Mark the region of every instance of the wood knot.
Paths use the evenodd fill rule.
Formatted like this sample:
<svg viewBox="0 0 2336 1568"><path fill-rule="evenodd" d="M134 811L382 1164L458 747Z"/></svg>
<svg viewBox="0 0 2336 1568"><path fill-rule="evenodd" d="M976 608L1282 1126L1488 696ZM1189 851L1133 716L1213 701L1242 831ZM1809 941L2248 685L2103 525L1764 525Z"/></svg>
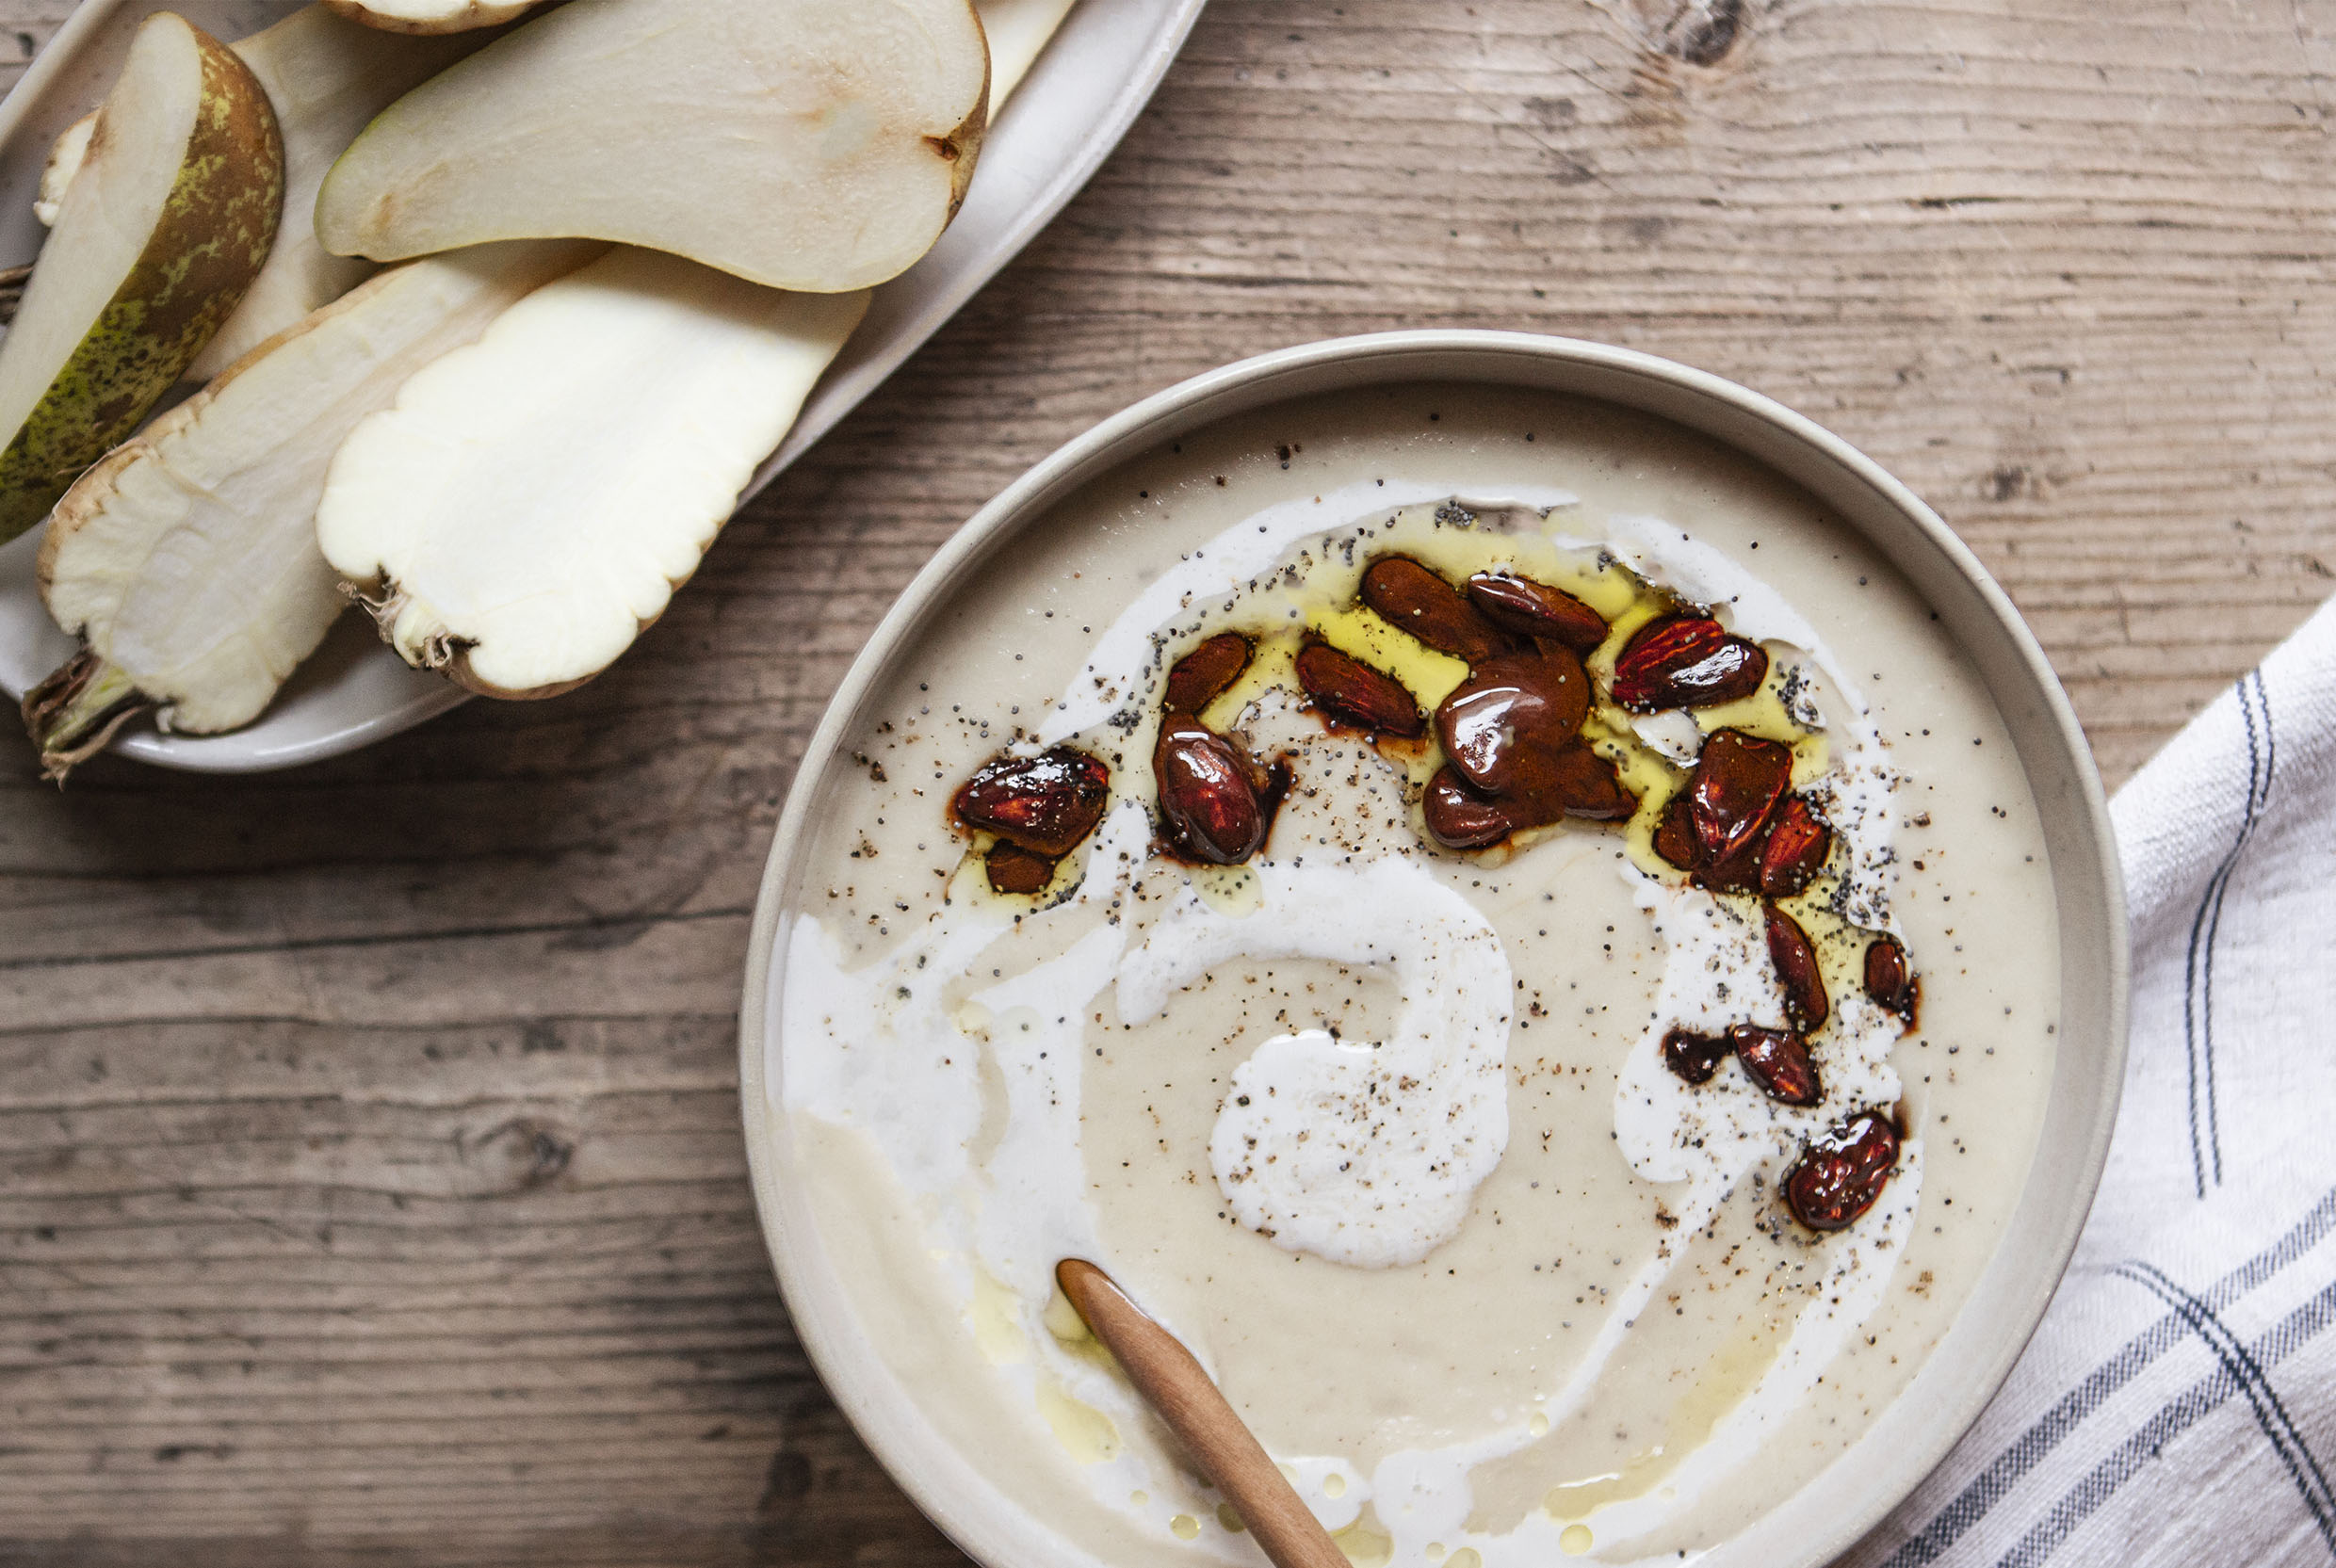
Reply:
<svg viewBox="0 0 2336 1568"><path fill-rule="evenodd" d="M1720 63L1735 47L1748 30L1747 0L1636 0L1636 8L1652 50L1693 66L1711 67Z"/></svg>
<svg viewBox="0 0 2336 1568"><path fill-rule="evenodd" d="M536 1190L557 1180L568 1169L575 1152L575 1142L548 1125L527 1117L507 1120L462 1148L465 1162L476 1162L493 1171L495 1188L512 1195Z"/></svg>

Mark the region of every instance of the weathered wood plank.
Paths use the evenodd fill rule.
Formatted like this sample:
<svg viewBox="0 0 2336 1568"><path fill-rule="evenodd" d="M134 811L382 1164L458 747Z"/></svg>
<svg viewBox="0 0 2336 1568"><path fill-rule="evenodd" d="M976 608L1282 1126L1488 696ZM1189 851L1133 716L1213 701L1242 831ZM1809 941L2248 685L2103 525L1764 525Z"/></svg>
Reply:
<svg viewBox="0 0 2336 1568"><path fill-rule="evenodd" d="M1757 0L1688 8L1679 0L1216 0L1156 103L1087 193L886 388L733 525L673 610L608 677L557 703L468 709L369 752L273 779L203 781L97 763L62 796L36 784L27 749L0 738L0 1564L943 1563L953 1560L828 1406L787 1329L754 1227L733 1104L736 989L758 865L791 771L827 695L885 606L957 524L1045 451L1137 396L1246 352L1343 332L1440 324L1533 329L1630 344L1733 376L1832 425L1928 496L2001 577L2050 652L2114 781L2336 585L2335 150L2328 139L2336 1ZM0 0L0 59L24 59L71 8L62 0Z"/></svg>

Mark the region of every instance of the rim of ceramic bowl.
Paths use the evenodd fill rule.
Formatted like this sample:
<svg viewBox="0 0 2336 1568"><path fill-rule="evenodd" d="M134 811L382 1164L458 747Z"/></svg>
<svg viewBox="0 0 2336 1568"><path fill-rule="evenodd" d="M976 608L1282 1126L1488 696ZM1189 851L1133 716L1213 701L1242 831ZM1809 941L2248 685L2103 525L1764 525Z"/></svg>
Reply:
<svg viewBox="0 0 2336 1568"><path fill-rule="evenodd" d="M754 914L741 1013L740 1099L755 1200L780 1283L803 1344L836 1402L898 1482L959 1546L994 1568L1095 1568L1097 1558L1010 1506L932 1426L874 1350L834 1271L804 1198L781 1174L787 1129L773 1107L777 969L772 962L813 803L880 676L973 572L1058 503L1111 468L1202 426L1297 397L1391 384L1465 381L1577 396L1672 422L1735 449L1809 492L1909 579L1975 665L2009 730L2046 829L2062 949L2060 1034L2039 1145L2010 1221L1970 1298L1906 1387L1856 1442L1806 1485L1713 1551L1711 1563L1822 1564L1855 1544L1934 1468L1993 1397L2035 1330L2070 1257L2102 1172L2121 1086L2126 1042L2127 931L2119 865L2101 787L2081 728L2044 655L2006 595L1940 517L1871 459L1803 415L1728 380L1632 349L1521 332L1453 330L1391 332L1293 346L1205 373L1147 397L1068 442L981 509L912 580L848 672L809 744L774 836Z"/></svg>

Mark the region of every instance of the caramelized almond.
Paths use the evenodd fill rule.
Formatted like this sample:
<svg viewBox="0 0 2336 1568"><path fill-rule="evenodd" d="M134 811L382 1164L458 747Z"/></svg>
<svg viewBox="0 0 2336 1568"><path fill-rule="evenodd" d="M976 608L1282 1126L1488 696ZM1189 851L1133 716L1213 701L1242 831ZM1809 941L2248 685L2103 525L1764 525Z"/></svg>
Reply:
<svg viewBox="0 0 2336 1568"><path fill-rule="evenodd" d="M1493 572L1480 572L1468 579L1468 598L1484 617L1498 626L1517 635L1553 640L1586 657L1604 642L1611 628L1596 610L1576 596L1529 578Z"/></svg>
<svg viewBox="0 0 2336 1568"><path fill-rule="evenodd" d="M1521 768L1538 766L1527 753L1549 753L1574 741L1589 705L1589 681L1578 658L1562 649L1544 653L1506 655L1485 659L1438 707L1436 717L1437 736L1453 766L1480 791L1506 794Z"/></svg>
<svg viewBox="0 0 2336 1568"><path fill-rule="evenodd" d="M1637 800L1621 783L1615 765L1580 739L1533 759L1517 783L1512 785L1512 793L1530 803L1547 802L1565 816L1598 821L1625 820L1636 811Z"/></svg>
<svg viewBox="0 0 2336 1568"><path fill-rule="evenodd" d="M992 848L985 861L987 879L992 890L999 894L1027 896L1041 893L1052 880L1057 861L1032 852L1012 844L1001 842Z"/></svg>
<svg viewBox="0 0 2336 1568"><path fill-rule="evenodd" d="M1829 830L1804 798L1796 795L1787 798L1778 808L1761 854L1760 876L1760 890L1771 898L1789 897L1804 890L1823 866L1830 849Z"/></svg>
<svg viewBox="0 0 2336 1568"><path fill-rule="evenodd" d="M1448 765L1437 771L1423 792L1422 809L1428 832L1439 845L1452 849L1467 849L1484 847L1502 839L1521 825L1513 819L1502 802L1487 798L1471 789L1458 772Z"/></svg>
<svg viewBox="0 0 2336 1568"><path fill-rule="evenodd" d="M1072 748L1059 747L1031 757L1000 757L983 766L956 792L951 803L954 814L966 826L990 832L1037 855L1057 859L1081 842L1099 823L1109 801L1109 769L1099 759Z"/></svg>
<svg viewBox="0 0 2336 1568"><path fill-rule="evenodd" d="M1654 622L1635 635L1618 656L1611 695L1618 705L1639 712L1713 705L1747 697L1759 689L1767 673L1768 657L1756 642L1730 636L1713 618L1694 616Z"/></svg>
<svg viewBox="0 0 2336 1568"><path fill-rule="evenodd" d="M1662 1043L1663 1059L1670 1071L1691 1085L1700 1085L1710 1080L1731 1049L1727 1040L1694 1033L1679 1027L1666 1032Z"/></svg>
<svg viewBox="0 0 2336 1568"><path fill-rule="evenodd" d="M1254 656L1254 645L1249 638L1235 632L1224 632L1209 638L1181 658L1171 670L1164 686L1163 711L1173 714L1197 715L1237 680Z"/></svg>
<svg viewBox="0 0 2336 1568"><path fill-rule="evenodd" d="M1756 843L1791 782L1792 752L1785 745L1724 728L1707 738L1687 790L1699 850L1707 865L1720 865Z"/></svg>
<svg viewBox="0 0 2336 1568"><path fill-rule="evenodd" d="M1475 664L1508 646L1508 639L1439 574L1408 557L1389 556L1375 560L1361 578L1360 592L1364 603L1384 619L1406 631L1428 647Z"/></svg>
<svg viewBox="0 0 2336 1568"><path fill-rule="evenodd" d="M1863 965L1865 990L1871 999L1910 1025L1916 1016L1919 986L1910 969L1905 948L1895 938L1886 934L1876 938L1866 949Z"/></svg>
<svg viewBox="0 0 2336 1568"><path fill-rule="evenodd" d="M1653 849L1658 856L1679 870L1693 872L1698 868L1701 857L1695 836L1688 793L1683 790L1674 796L1662 811L1653 833Z"/></svg>
<svg viewBox="0 0 2336 1568"><path fill-rule="evenodd" d="M1259 848L1267 832L1268 816L1260 795L1260 774L1249 758L1228 740L1190 718L1173 717L1163 722L1154 756L1160 807L1176 847L1198 859L1226 865L1242 863Z"/></svg>
<svg viewBox="0 0 2336 1568"><path fill-rule="evenodd" d="M1730 1026L1727 1039L1750 1077L1773 1099L1789 1106L1807 1107L1818 1104L1821 1093L1817 1071L1805 1042L1796 1034L1748 1025Z"/></svg>
<svg viewBox="0 0 2336 1568"><path fill-rule="evenodd" d="M1408 738L1421 735L1426 723L1408 689L1391 676L1327 645L1317 643L1302 649L1294 664L1301 687L1316 704L1336 717L1375 732Z"/></svg>
<svg viewBox="0 0 2336 1568"><path fill-rule="evenodd" d="M1816 1139L1781 1184L1787 1205L1801 1223L1815 1231L1829 1232L1848 1227L1874 1204L1893 1172L1900 1152L1900 1139L1889 1117L1870 1109L1846 1120Z"/></svg>
<svg viewBox="0 0 2336 1568"><path fill-rule="evenodd" d="M1823 1026L1829 1013L1829 1001L1813 946L1803 927L1790 914L1771 903L1765 910L1767 946L1784 993L1788 1020L1804 1035Z"/></svg>

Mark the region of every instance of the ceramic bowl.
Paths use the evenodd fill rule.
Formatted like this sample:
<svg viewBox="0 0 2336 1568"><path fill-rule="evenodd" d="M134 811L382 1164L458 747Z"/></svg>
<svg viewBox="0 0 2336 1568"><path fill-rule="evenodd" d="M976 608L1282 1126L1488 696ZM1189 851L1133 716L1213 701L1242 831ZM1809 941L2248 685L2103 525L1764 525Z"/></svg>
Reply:
<svg viewBox="0 0 2336 1568"><path fill-rule="evenodd" d="M999 1568L1095 1568L1095 1560L1064 1539L1033 1538L961 1455L941 1439L870 1343L842 1288L804 1194L788 1183L788 1121L779 1110L780 974L773 962L800 895L798 850L872 690L969 580L1083 485L1201 427L1298 398L1417 382L1462 382L1567 395L1673 422L1740 453L1798 487L1901 572L1968 655L2004 718L2046 827L2062 956L2062 1021L2038 1152L1998 1250L1964 1308L1902 1395L1832 1466L1705 1560L1708 1564L1823 1564L1854 1543L1918 1483L1981 1412L2033 1332L2072 1252L2102 1169L2122 1076L2127 975L2126 925L2116 851L2098 778L2079 725L2036 639L1973 555L1912 492L1838 437L1774 401L1719 378L1631 350L1548 337L1484 331L1419 331L1351 338L1280 350L1206 374L1146 399L1065 445L983 509L913 581L849 672L810 744L778 829L761 888L743 999L740 1072L746 1140L765 1233L799 1334L836 1400L903 1488L972 1556Z"/></svg>

